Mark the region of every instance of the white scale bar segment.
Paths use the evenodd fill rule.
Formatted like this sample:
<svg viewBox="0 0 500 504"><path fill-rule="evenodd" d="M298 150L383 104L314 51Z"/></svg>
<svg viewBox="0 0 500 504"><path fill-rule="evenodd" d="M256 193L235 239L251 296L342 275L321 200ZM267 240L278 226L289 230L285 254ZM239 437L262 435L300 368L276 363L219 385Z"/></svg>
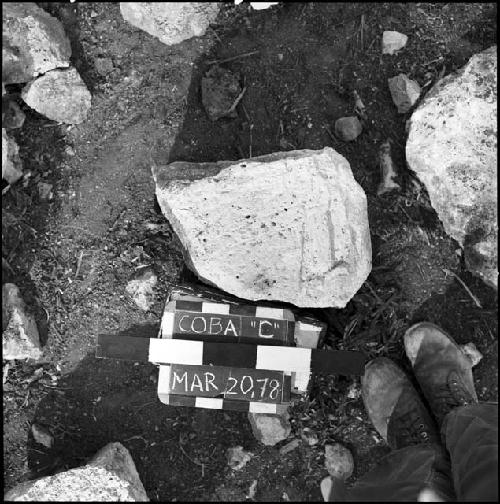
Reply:
<svg viewBox="0 0 500 504"><path fill-rule="evenodd" d="M266 307L257 306L256 311L255 317L259 318L276 319L284 319L283 309L272 308Z"/></svg>
<svg viewBox="0 0 500 504"><path fill-rule="evenodd" d="M176 339L166 339L152 338L150 340L148 361L154 363L167 363L174 364L197 365L203 365L203 341L196 341Z"/></svg>
<svg viewBox="0 0 500 504"><path fill-rule="evenodd" d="M311 349L305 348L274 346L264 346L262 345L257 347L256 369L279 370L277 371L290 370L301 372L310 372L311 353Z"/></svg>
<svg viewBox="0 0 500 504"><path fill-rule="evenodd" d="M223 399L219 398L201 397L196 397L195 403L195 407L201 408L216 409L223 409Z"/></svg>
<svg viewBox="0 0 500 504"><path fill-rule="evenodd" d="M273 403L268 403L250 402L249 405L249 412L252 413L276 413L277 409L277 405Z"/></svg>
<svg viewBox="0 0 500 504"><path fill-rule="evenodd" d="M202 305L202 313L224 314L229 315L230 306L226 304L207 302L203 302Z"/></svg>
<svg viewBox="0 0 500 504"><path fill-rule="evenodd" d="M173 312L164 312L163 317L162 315L161 330L161 337L164 338L169 338L173 335L174 321L175 313Z"/></svg>

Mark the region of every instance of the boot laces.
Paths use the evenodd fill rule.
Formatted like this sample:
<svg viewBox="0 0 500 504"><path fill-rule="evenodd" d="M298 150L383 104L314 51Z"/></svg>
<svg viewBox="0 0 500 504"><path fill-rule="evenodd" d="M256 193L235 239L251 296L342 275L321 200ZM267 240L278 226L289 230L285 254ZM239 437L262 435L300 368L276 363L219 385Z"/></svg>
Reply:
<svg viewBox="0 0 500 504"><path fill-rule="evenodd" d="M416 409L400 415L393 419L393 423L395 424L394 436L399 445L405 445L427 443L431 441L430 433L425 421L418 411Z"/></svg>
<svg viewBox="0 0 500 504"><path fill-rule="evenodd" d="M432 408L437 416L444 417L450 410L460 406L464 406L476 402L472 394L469 392L456 372L452 371L449 375L445 384L433 386L432 397Z"/></svg>

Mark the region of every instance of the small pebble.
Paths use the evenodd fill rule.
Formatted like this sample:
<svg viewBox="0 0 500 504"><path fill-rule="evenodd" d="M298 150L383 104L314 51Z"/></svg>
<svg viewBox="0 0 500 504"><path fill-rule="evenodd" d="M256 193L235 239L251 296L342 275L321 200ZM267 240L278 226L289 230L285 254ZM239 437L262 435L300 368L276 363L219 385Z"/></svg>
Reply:
<svg viewBox="0 0 500 504"><path fill-rule="evenodd" d="M361 134L362 130L362 126L358 118L354 116L350 117L343 117L339 119L335 122L335 133L341 140L346 141L353 141Z"/></svg>
<svg viewBox="0 0 500 504"><path fill-rule="evenodd" d="M227 450L226 454L229 466L234 470L239 470L243 468L251 459L254 456L253 453L245 451L241 446L236 446Z"/></svg>
<svg viewBox="0 0 500 504"><path fill-rule="evenodd" d="M52 436L47 429L35 423L34 423L31 428L34 440L38 443L50 449L53 445L54 440Z"/></svg>
<svg viewBox="0 0 500 504"><path fill-rule="evenodd" d="M482 360L483 356L479 351L475 345L474 343L470 342L468 343L460 346L464 354L469 358L472 363L472 366L475 367Z"/></svg>
<svg viewBox="0 0 500 504"><path fill-rule="evenodd" d="M344 480L348 479L352 475L354 468L354 461L351 452L345 447L338 443L331 445L325 445L325 467L331 476Z"/></svg>

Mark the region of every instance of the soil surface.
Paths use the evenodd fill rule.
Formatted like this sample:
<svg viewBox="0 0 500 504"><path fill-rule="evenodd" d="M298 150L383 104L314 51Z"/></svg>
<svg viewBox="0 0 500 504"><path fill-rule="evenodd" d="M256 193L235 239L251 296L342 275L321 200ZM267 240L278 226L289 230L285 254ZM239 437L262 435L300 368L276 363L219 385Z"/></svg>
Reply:
<svg viewBox="0 0 500 504"><path fill-rule="evenodd" d="M389 449L371 425L359 395L359 379L314 375L310 395L290 408L291 436L302 440L297 449L280 456L279 447L265 447L255 440L245 413L164 406L156 397L157 373L155 366L95 359L95 341L98 333L156 335L168 286L187 277L180 243L156 205L151 170L152 162L233 160L285 150L334 148L348 159L355 177L367 194L373 249L373 273L345 309L313 310L313 314L329 323L325 348L360 349L370 357L387 355L409 371L402 344L403 332L414 322L427 319L440 325L461 343L474 342L484 356L474 373L480 400L497 400L497 293L465 270L459 245L446 235L425 191L405 166L406 114L398 114L389 94L387 79L404 72L427 91L437 79L463 66L472 55L496 43L496 4L458 3L290 3L262 11L225 3L218 18L204 36L169 47L123 21L117 3L39 3L63 23L73 46L72 61L92 93L92 107L86 122L75 127L61 126L35 113L18 100L27 116L24 126L14 132L27 175L2 197L2 254L13 269L4 271L3 281L15 281L37 319L44 345L44 363L4 363L4 478L6 490L25 480L80 465L108 442L119 441L129 449L150 500L231 501L321 500L320 481L328 474L324 466L324 444L340 441L352 450L357 468L349 484L376 464ZM201 103L200 82L214 62L253 52L219 65L238 74L247 91L236 108L237 117L210 121ZM159 278L154 306L146 313L134 304L125 290L128 281L141 266L151 266ZM401 190L377 198L379 145L389 137L393 142L393 158L399 170ZM331 135L336 118L353 114L355 90L367 107L363 133L354 142L344 143ZM409 35L407 47L394 56L381 56L382 31L396 30ZM239 445L256 455L243 469L234 472L227 464L226 449ZM33 421L46 427L56 439L52 450L35 443L29 430ZM53 200L39 200L38 182L53 184ZM311 447L301 436L315 432L319 442ZM479 300L479 306L450 271L459 277ZM8 86L9 93L20 93L20 86Z"/></svg>

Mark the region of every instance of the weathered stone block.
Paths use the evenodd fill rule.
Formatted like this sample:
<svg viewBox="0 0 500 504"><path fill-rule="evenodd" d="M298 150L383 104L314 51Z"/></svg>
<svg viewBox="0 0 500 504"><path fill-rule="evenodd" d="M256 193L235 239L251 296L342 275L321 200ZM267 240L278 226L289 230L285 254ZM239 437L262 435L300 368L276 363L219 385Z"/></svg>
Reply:
<svg viewBox="0 0 500 504"><path fill-rule="evenodd" d="M365 193L355 180L347 160L330 147L317 151L308 150L277 153L245 160L198 164L179 162L153 169L158 202L185 247L187 262L201 279L241 298L253 300L274 300L288 302L303 307L344 307L364 282L371 270L371 249Z"/></svg>
<svg viewBox="0 0 500 504"><path fill-rule="evenodd" d="M450 75L438 82L425 97L411 117L406 153L408 165L426 186L432 205L443 223L445 231L463 247L467 267L490 285L497 287L498 273L497 161L497 48L495 46L472 57L458 73Z"/></svg>

